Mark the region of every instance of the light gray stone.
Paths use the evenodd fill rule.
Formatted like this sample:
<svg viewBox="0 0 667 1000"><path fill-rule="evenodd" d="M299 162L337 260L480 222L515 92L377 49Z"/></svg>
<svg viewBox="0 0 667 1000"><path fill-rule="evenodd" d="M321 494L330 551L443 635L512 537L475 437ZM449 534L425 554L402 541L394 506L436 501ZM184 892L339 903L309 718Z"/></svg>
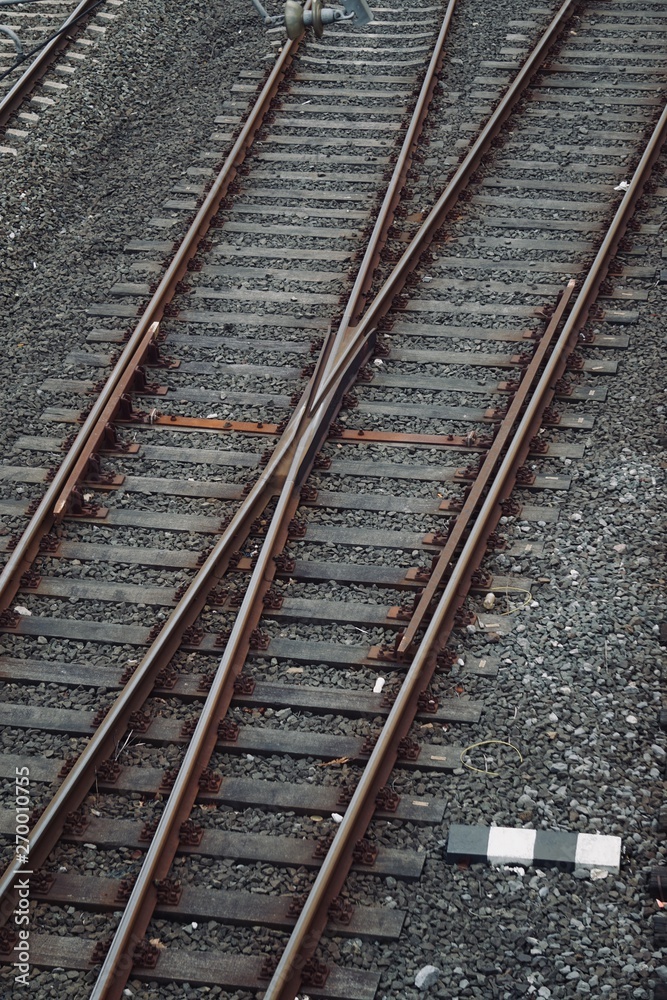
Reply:
<svg viewBox="0 0 667 1000"><path fill-rule="evenodd" d="M422 991L426 991L437 983L440 976L440 971L436 966L428 965L421 968L415 977L415 986Z"/></svg>

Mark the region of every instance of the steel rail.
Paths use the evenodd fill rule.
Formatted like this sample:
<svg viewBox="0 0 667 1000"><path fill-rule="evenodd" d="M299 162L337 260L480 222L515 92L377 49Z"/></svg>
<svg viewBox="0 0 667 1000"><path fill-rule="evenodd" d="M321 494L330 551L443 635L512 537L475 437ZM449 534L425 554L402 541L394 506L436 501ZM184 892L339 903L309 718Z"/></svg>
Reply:
<svg viewBox="0 0 667 1000"><path fill-rule="evenodd" d="M444 47L452 22L457 0L449 0L442 24L424 78L402 146L355 281L347 301L332 348L334 355L339 350L348 329L356 318L360 318L360 312L373 277L374 270L381 258L381 253L399 201L401 189L407 178L415 148L421 134L436 85L444 56Z"/></svg>
<svg viewBox="0 0 667 1000"><path fill-rule="evenodd" d="M359 364L359 355L367 345L377 315L376 298L358 327L351 332L347 324L354 315L360 298L368 285L366 275L376 262L374 242L379 243L385 231L386 220L393 212L392 199L407 175L408 158L422 121L411 124L392 178L392 182L383 202L384 220L375 224L372 240L364 256L364 260L337 333L328 350L323 349L318 367L304 395L307 412L303 417L312 421L311 429L319 426L344 391L341 384L348 378L350 367ZM426 230L434 218L440 219L452 207L503 121L516 102L541 63L574 6L575 0L566 1L511 86L490 120L422 227ZM301 968L308 956L312 954L326 924L326 910L331 899L342 886L343 879L331 880L322 891L315 906L316 918L311 921L306 932L297 940L298 921L288 946L292 951L290 957L283 956L264 997L282 1000L295 993L300 983L300 975L293 976L286 992L282 992L281 978L285 968ZM423 115L433 90L435 76L455 6L450 3L421 91L415 115ZM385 313L398 290L397 271L404 282L407 271L401 271L404 261L411 270L418 255L411 252L419 240L419 233L415 238L379 294L386 297ZM374 810L372 806L363 827L367 826ZM348 860L351 864L352 843ZM539 51L539 60L533 57Z"/></svg>
<svg viewBox="0 0 667 1000"><path fill-rule="evenodd" d="M655 128L623 200L619 206L572 310L557 346L545 370L545 377L550 372L554 384L566 366L562 363L564 336L570 345L585 323L589 310L597 297L600 285L606 276L609 264L626 229L628 220L640 195L645 177L658 155L655 151L664 143L664 124L660 126L667 110ZM461 515L471 512L480 497L491 463L496 462L506 438L501 429L486 457L484 464L477 478L425 588L398 647L399 654L407 652L428 611L429 604L433 599L466 528ZM528 379L534 377L548 347L543 337L522 380L521 387L512 400L508 414L516 415L525 398L524 387ZM573 288L575 283L572 279L567 288ZM562 312L562 299L557 311ZM552 391L549 401L556 394Z"/></svg>
<svg viewBox="0 0 667 1000"><path fill-rule="evenodd" d="M8 92L0 101L0 126L5 125L12 115L23 102L28 94L45 74L56 56L68 45L68 39L66 35L66 29L85 14L90 8L99 6L99 0L81 0L74 12L62 24L57 35L49 41Z"/></svg>
<svg viewBox="0 0 667 1000"><path fill-rule="evenodd" d="M275 472L276 468L275 462L274 464L272 461L271 465L271 469ZM238 624L240 629L240 619L241 618L237 619L237 623ZM301 465L300 463L299 468L302 468L302 463L300 459ZM269 473L267 469L267 473L265 477L266 479L266 476L267 478ZM266 548L266 552L268 552L268 545ZM283 456L285 453L284 448L283 450ZM301 446L300 444L301 449L303 448L302 444ZM276 461L278 458L278 456L276 456ZM218 688L220 688L220 684L219 683ZM237 638L238 640L238 636L237 634ZM222 680L221 678L221 682L222 684ZM263 564L266 565L266 563ZM231 657L231 652L230 655Z"/></svg>
<svg viewBox="0 0 667 1000"><path fill-rule="evenodd" d="M429 683L426 679L410 693L411 711L403 713L390 737L393 754L377 760L374 764L372 791L358 798L356 793L345 811L344 819L319 872L274 975L264 995L264 1000L293 1000L301 985L301 970L312 955L327 923L327 911L332 898L340 892L352 863L355 844L365 833L375 811L375 797L391 775L398 752L398 743L408 732L417 711L419 695ZM563 293L544 336L546 350L562 318L574 286L572 280ZM516 421L516 412L510 411L503 421L508 436ZM328 412L327 401L322 401L317 412L320 422ZM334 399L341 397L337 382L330 386L330 396ZM531 369L527 373L526 395L533 380L533 373ZM454 614L464 597L458 594L458 602L452 613L452 624ZM489 464L489 472L497 463L497 456ZM383 735L392 716L391 711L382 731ZM364 773L365 776L373 758L372 754ZM341 830L345 831L343 841L339 840ZM470 577L476 567L470 567ZM335 848L334 860L329 860ZM540 362L535 360L535 371ZM319 421L313 418L313 427Z"/></svg>
<svg viewBox="0 0 667 1000"><path fill-rule="evenodd" d="M289 461L275 509L260 550L240 609L195 730L181 765L93 990L89 1000L115 1000L120 997L131 966L131 954L145 933L157 901L155 881L166 875L178 848L178 828L190 813L196 794L196 778L207 765L215 746L216 725L226 713L233 699L233 679L241 668L248 652L249 623L256 612L258 600L272 575L274 556L283 549L288 534L288 524L298 506L298 490L309 472L333 413L340 408L340 392L330 394L315 420L308 415L308 405L313 393L326 375L326 363L335 341L330 332L301 401L292 415L272 456L271 467L281 468ZM361 301L364 287L369 286L389 228L434 89L456 0L450 0L416 104L412 120L405 137L375 225L346 308L346 317ZM339 329L345 331L347 324L344 318Z"/></svg>
<svg viewBox="0 0 667 1000"><path fill-rule="evenodd" d="M251 610L257 588L264 580L269 567L269 559L281 544L279 531L285 520L285 504L293 498L294 488L300 482L306 454L311 455L311 442L305 436L298 439L290 470L286 477L284 490L279 500L269 533L251 580L242 610L236 622L232 637L207 703L209 740L212 720L221 715L221 698L233 674L234 666L240 664L240 647L243 637L243 616ZM164 832L169 826L173 830L176 821L181 815L178 807L179 793L188 787L187 769L184 765L176 781L180 783L180 789L175 788L164 810L170 809L171 815L167 818L163 812ZM201 717L196 738L188 747L189 767L196 771L198 758L197 753L207 732L207 721ZM119 951L116 964L108 962L110 974L121 972L118 965L123 963L128 974L131 967L130 954L135 942L131 933L124 938L128 949ZM160 833L159 828L155 839L152 878L159 869L157 862L160 856ZM300 413L295 415L295 424L305 416L303 406ZM151 886L151 879L144 878L145 886ZM100 997L117 995L110 993L100 993ZM310 943L314 950L316 940Z"/></svg>
<svg viewBox="0 0 667 1000"><path fill-rule="evenodd" d="M72 494L84 476L90 456L96 452L102 441L107 425L112 421L122 397L130 391L138 368L144 360L150 346L157 343L159 323L154 321L139 339L136 349L128 354L127 362L114 382L112 391L108 381L87 419L91 425L84 448L79 455L61 488L53 507L54 522L61 522L67 513Z"/></svg>
<svg viewBox="0 0 667 1000"><path fill-rule="evenodd" d="M57 841L67 815L81 804L94 779L97 766L114 750L131 714L149 695L157 675L179 647L184 629L192 624L204 604L213 579L231 552L249 532L251 523L278 489L284 452L289 450L291 440L289 434L274 454L257 482L190 586L183 600L168 619L159 635L134 673L30 834L30 857L34 869L42 864ZM287 67L298 47L298 41L286 44L274 66L250 115L157 289L59 470L0 575L0 610L8 606L19 587L21 575L36 556L41 538L54 524L54 509L76 465L92 453L88 444L98 425L98 421L113 399L120 400L119 386L129 367L154 336L157 322L196 250L267 111ZM5 922L13 911L15 897L14 880L23 869L16 861L10 864L0 879L0 922Z"/></svg>
<svg viewBox="0 0 667 1000"><path fill-rule="evenodd" d="M38 553L41 539L51 528L56 520L55 509L73 469L80 463L84 469L92 451L84 451L88 441L96 430L102 432L107 421L111 402L116 401L113 408L117 407L126 384L125 375L139 364L157 332L158 323L147 324L141 323L132 335L82 426L31 520L22 534L0 574L0 611L8 609L19 588L22 574L31 566ZM104 415L105 423L99 424Z"/></svg>
<svg viewBox="0 0 667 1000"><path fill-rule="evenodd" d="M419 257L433 240L445 217L453 208L507 118L548 55L554 42L582 0L565 0L561 7L526 60L420 228L356 327L351 328L343 344L339 338L341 348L335 361L329 368L327 380L322 383L311 404L311 412L317 408L321 400L345 370L352 357L361 350L368 339L374 332L378 322L388 312L392 302L401 290L409 273L413 270Z"/></svg>
<svg viewBox="0 0 667 1000"><path fill-rule="evenodd" d="M178 848L178 827L189 814L196 795L195 780L207 765L216 743L216 724L225 716L233 697L233 682L247 657L249 630L254 626L253 615L258 614L258 598L266 589L274 571L273 558L285 546L289 523L299 505L298 490L309 470L330 422L332 412L340 406L340 396L333 392L316 421L308 417L306 401L302 400L293 417L288 441L281 439L281 447L273 455L265 474L275 484L275 471L282 468L282 486L240 608L201 714L156 829L89 1000L119 1000L132 968L132 952L142 939L157 901L155 881L166 875Z"/></svg>
<svg viewBox="0 0 667 1000"><path fill-rule="evenodd" d="M148 849L89 1000L119 1000L132 967L131 953L143 937L157 902L156 880L166 876L179 846L178 831L182 822L188 818L197 793L196 781L209 762L217 741L217 724L225 715L232 701L234 678L241 670L247 656L250 631L262 611L257 599L267 588L275 570L273 557L283 549L287 539L289 521L295 514L299 501L296 477L302 469L305 440L298 443L280 495L230 636L185 755L159 820L158 826Z"/></svg>
<svg viewBox="0 0 667 1000"><path fill-rule="evenodd" d="M300 988L302 967L315 950L326 922L325 902L341 889L351 865L354 845L365 833L374 809L375 797L390 775L398 755L398 743L408 732L416 711L419 695L427 686L437 667L437 655L446 643L454 623L455 614L465 598L476 560L481 560L487 539L501 515L500 501L511 491L512 478L528 454L530 443L540 424L542 413L553 397L555 383L565 369L568 355L576 345L579 331L583 326L647 179L667 136L667 107L662 114L559 336L462 550L453 566L448 580L349 804L264 996L264 1000L292 1000Z"/></svg>
<svg viewBox="0 0 667 1000"><path fill-rule="evenodd" d="M325 380L335 358L345 346L348 329L360 316L389 232L400 197L401 188L405 184L416 146L426 118L444 56L444 47L450 28L457 0L450 0L424 77L411 119L398 156L353 286L347 299L343 314L335 334L330 329L319 356L316 369L303 395L312 399ZM310 413L315 408L309 403Z"/></svg>
<svg viewBox="0 0 667 1000"><path fill-rule="evenodd" d="M328 404L315 420L308 415L308 400L326 374L326 362L336 341L330 332L301 401L292 415L272 455L272 463L278 469L288 458L292 463L283 479L279 497L227 645L197 725L136 880L94 988L90 1000L117 1000L126 981L121 972L131 966L131 954L145 932L157 900L155 881L167 873L178 848L177 829L190 812L196 794L193 790L195 780L206 766L215 747L215 726L227 712L233 698L233 681L247 655L249 623L256 610L258 598L265 589L273 558L284 547L288 524L298 505L298 488L307 475L333 412L339 408L341 393L329 394ZM363 288L371 285L373 269L379 258L411 159L433 93L456 0L450 0L397 162L347 305L346 316L356 303L361 303ZM345 330L348 322L342 322L340 329ZM351 381L354 372L347 372Z"/></svg>
<svg viewBox="0 0 667 1000"><path fill-rule="evenodd" d="M540 339L530 363L523 374L520 385L513 397L490 448L486 451L482 465L461 510L457 515L448 538L431 573L398 646L397 653L405 653L410 648L454 556L495 469L528 396L532 385L546 356L558 326L568 305L576 284L575 279L571 279L562 294L551 319Z"/></svg>
<svg viewBox="0 0 667 1000"><path fill-rule="evenodd" d="M0 611L7 609L19 589L21 576L31 565L38 552L40 539L54 524L54 510L57 502L66 503L66 491L73 487L74 473L83 471L94 450L92 445L100 417L112 401L120 402L119 384L142 345L149 340L151 326L162 318L166 304L173 298L177 284L186 273L188 263L196 253L200 241L204 237L262 122L278 89L281 80L298 47L298 41L285 44L246 122L153 295L93 407L48 489L0 574Z"/></svg>
<svg viewBox="0 0 667 1000"><path fill-rule="evenodd" d="M116 388L128 369L138 347L147 348L148 340L142 345L141 338L148 334L149 321L155 317L160 318L179 281L187 269L187 262L193 255L242 159L240 155L259 126L256 120L261 107L262 117L282 75L288 58L293 58L292 43L288 42L277 62L253 111L169 268L148 305L144 314L54 479L0 575L0 610L8 608L20 586L20 578L31 565L39 550L39 540L53 526L52 507L62 516L69 495L81 476L103 430L98 425L104 413L105 423L109 421L126 386L126 379L121 389ZM409 168L410 156L435 86L435 80L442 58L442 51L453 13L456 0L450 1L440 33L419 97L415 115L404 141L385 199L349 301L358 304L365 284L369 284L371 268L377 261L383 240L390 225L398 193ZM341 328L343 332L351 310L349 304ZM294 418L288 424L288 433L294 430ZM311 380L310 393L320 379Z"/></svg>
<svg viewBox="0 0 667 1000"><path fill-rule="evenodd" d="M180 647L184 630L196 620L212 588L225 570L231 554L248 536L252 522L264 509L275 492L275 463L270 462L245 502L237 512L158 635L109 710L107 714L29 835L31 865L35 870L42 864L57 841L67 815L80 805L93 783L97 767L116 749L127 727L130 716L150 695L158 673L171 659ZM14 859L0 879L0 918L6 919L13 910L13 882L23 869L19 859Z"/></svg>
<svg viewBox="0 0 667 1000"><path fill-rule="evenodd" d="M354 319L360 315L394 217L395 210L400 200L401 190L406 181L416 146L427 116L444 55L444 48L449 32L457 0L450 0L447 7L406 133L354 283L349 295L336 333L332 335L331 327L318 359L315 370L303 394L308 414L312 416L322 397L331 395L330 391L321 392L321 386L327 384L332 371L338 371L337 358L346 347L349 330ZM349 362L344 370L349 371Z"/></svg>
<svg viewBox="0 0 667 1000"><path fill-rule="evenodd" d="M209 705L209 710L216 697L221 694L231 675L231 667L236 655L243 630L240 614L235 627L237 631L225 656L227 677L225 681L224 670L220 672L215 690L211 692L211 701ZM279 502L285 502L288 496L292 494L294 485L299 481L297 473L303 466L303 459L307 441L301 439L294 457L291 470L287 477L288 485ZM271 552L276 550L274 543L276 538L275 531L273 536L274 542L265 545L255 572L255 584L266 573ZM247 594L245 612L249 610L253 600L249 593L254 589L251 583ZM284 519L284 511L278 513L273 522L274 527ZM191 764L195 761L196 755L195 747L191 744L188 752L191 756ZM204 731L205 727L204 723L200 720L200 734ZM187 780L183 770L181 779L184 785ZM120 959L129 957L121 953ZM125 964L131 966L131 961L126 961ZM218 703L218 714L221 708ZM131 939L128 943L133 946ZM314 948L316 942L311 945Z"/></svg>
<svg viewBox="0 0 667 1000"><path fill-rule="evenodd" d="M155 881L166 875L178 848L178 838L175 832L190 812L196 793L194 781L207 765L216 743L216 724L225 716L233 697L233 682L247 657L249 632L258 609L258 599L272 577L274 556L283 550L287 537L289 523L299 505L298 490L309 470L331 419L332 410L340 406L340 398L334 395L321 419L316 421L307 418L306 400L302 400L292 417L264 474L275 488L277 474L281 473L282 487L229 639L193 735L128 901L89 1000L118 1000L132 968L131 954L145 932L157 901Z"/></svg>
<svg viewBox="0 0 667 1000"><path fill-rule="evenodd" d="M401 189L407 178L416 145L424 125L444 56L444 48L451 24L457 0L450 0L429 61L411 119L363 257L336 333L332 334L331 326L312 375L302 397L306 402L307 414L311 416L324 396L330 397L330 391L321 393L321 386L327 383L332 370L339 371L336 359L346 345L351 322L359 315L372 282L375 269L381 258L382 253L400 196ZM350 366L348 362L344 370L349 373Z"/></svg>

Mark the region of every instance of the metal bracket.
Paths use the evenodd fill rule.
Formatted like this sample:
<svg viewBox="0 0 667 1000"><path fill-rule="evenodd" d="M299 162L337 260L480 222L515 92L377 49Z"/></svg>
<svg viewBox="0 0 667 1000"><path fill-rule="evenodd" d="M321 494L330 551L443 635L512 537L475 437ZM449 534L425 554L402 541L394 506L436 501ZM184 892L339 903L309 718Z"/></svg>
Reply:
<svg viewBox="0 0 667 1000"><path fill-rule="evenodd" d="M313 27L317 36L321 37L324 26L342 21L354 21L355 25L361 27L373 20L373 13L366 0L340 0L340 4L334 7L324 7L321 0L316 6L315 2L312 9L304 10L299 0L286 0L283 15L270 15L259 0L251 0L260 18L266 27L274 27L285 25L288 35L292 39L297 39L302 35L306 27Z"/></svg>
<svg viewBox="0 0 667 1000"><path fill-rule="evenodd" d="M366 0L340 0L345 10L347 15L353 16L355 20L355 26L360 27L364 26L369 23L374 19L373 13L369 5Z"/></svg>

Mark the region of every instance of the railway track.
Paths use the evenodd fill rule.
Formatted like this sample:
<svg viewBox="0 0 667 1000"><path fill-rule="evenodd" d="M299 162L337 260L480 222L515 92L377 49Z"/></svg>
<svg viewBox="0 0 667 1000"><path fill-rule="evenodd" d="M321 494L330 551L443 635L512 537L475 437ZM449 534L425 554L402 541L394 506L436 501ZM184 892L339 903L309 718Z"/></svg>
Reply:
<svg viewBox="0 0 667 1000"><path fill-rule="evenodd" d="M248 121L240 111L256 82L245 76L212 141L235 144L218 171L210 153L164 209L197 213L181 247L140 239L132 247L141 281L116 285L112 301L90 309L101 324L68 362L69 376L49 379L44 436L23 438L4 474L3 516L13 533L2 578L6 744L14 748L34 729L53 760L35 762L35 751L2 755L6 782L26 766L31 776L30 888L41 928L55 928L62 905L82 913L79 935L32 932L29 961L41 969L70 969L81 996L121 996L128 981L220 985L226 992L263 990L266 996L374 997L382 974L313 957L325 926L353 941L364 935L385 948L399 936L405 914L376 905L349 906L378 879L418 880L423 870L422 831L444 819L443 776L469 763L482 705L467 692L488 694L496 664L488 643L530 597L544 533L557 517L557 493L570 485L562 463L579 461L599 403L643 293L642 244L656 234L648 223L626 234L664 138L664 73L654 56L663 37L653 3L645 6L564 4L521 68L508 59L479 81L481 102L506 94L475 140L460 139L461 163L437 151L450 147L445 97L427 118L456 8L417 10L407 27L396 11L381 11L367 30L285 47ZM207 953L188 948L183 921L207 922ZM2 880L5 920L18 904L15 861ZM259 903L253 889L261 874L278 887ZM425 208L423 176L445 190ZM92 849L113 860L113 878L89 859ZM88 689L71 708L62 699L75 684ZM584 157L572 134L583 127L589 140ZM4 835L13 838L15 814L1 816ZM10 930L2 940L10 963L16 941ZM66 463L45 462L65 441ZM590 110L591 87L606 117ZM480 566L489 538L497 554ZM429 145L419 149L426 120Z"/></svg>
<svg viewBox="0 0 667 1000"><path fill-rule="evenodd" d="M116 15L114 9L122 4L113 0L82 0L77 4L18 3L13 7L3 7L0 34L0 125L5 138L0 153L17 155L14 144L26 135L26 129L38 121L41 113L53 105L62 91L67 89L66 80L85 59ZM53 74L47 79L43 78L53 67ZM24 107L29 98L32 106Z"/></svg>

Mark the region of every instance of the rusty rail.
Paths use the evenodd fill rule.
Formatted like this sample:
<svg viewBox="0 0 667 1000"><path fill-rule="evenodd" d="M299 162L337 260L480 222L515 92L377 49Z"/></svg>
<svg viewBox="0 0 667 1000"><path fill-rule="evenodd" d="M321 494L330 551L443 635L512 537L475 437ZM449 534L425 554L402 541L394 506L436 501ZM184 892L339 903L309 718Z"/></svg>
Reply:
<svg viewBox="0 0 667 1000"><path fill-rule="evenodd" d="M523 375L521 383L510 404L491 446L486 453L483 463L459 514L456 518L446 543L431 574L398 647L398 653L407 652L414 641L440 585L459 546L479 504L528 397L531 388L546 357L558 327L575 288L575 280L571 279L562 294L551 319L539 342L529 365Z"/></svg>
<svg viewBox="0 0 667 1000"><path fill-rule="evenodd" d="M483 554L486 541L501 513L499 501L511 487L512 477L527 455L531 440L539 427L541 415L553 396L555 382L565 369L568 355L576 347L578 332L584 323L642 190L667 135L667 108L657 125L555 345L464 546L452 567L447 583L412 661L396 699L313 885L271 981L264 995L264 1000L292 1000L300 988L302 968L315 951L327 920L326 913L330 901L341 889L352 863L353 850L358 840L364 836L375 809L375 798L390 776L398 755L398 743L408 733L416 712L419 696L426 688L437 666L437 656L446 643L453 626L455 613L464 600L472 574ZM376 299L369 310L377 312Z"/></svg>
<svg viewBox="0 0 667 1000"><path fill-rule="evenodd" d="M213 578L220 576L232 547L237 547L247 528L269 497L280 491L277 507L228 645L142 869L91 997L97 1000L120 996L132 968L132 953L153 911L155 887L152 882L165 874L178 847L178 826L187 816L196 791L195 780L211 755L216 739L215 722L223 717L231 698L233 677L241 668L256 607L256 599L273 576L272 556L284 545L287 521L294 511L296 491L307 472L333 407L339 405L337 390L372 333L374 319L386 311L402 283L399 276L386 292L382 308L374 302L357 330L347 326L353 312L339 328L343 340L349 331L354 334L345 344L332 340L328 352L322 354L317 372L264 473L188 590L184 611L176 609L107 717L105 737L94 737L96 752L86 750L78 762L78 785L66 778L62 789L70 796L60 818L75 807L81 788L90 786L96 765L108 751L109 740L115 740L119 725L126 723L130 687L136 700L149 694L158 668L158 655L172 657L184 629L204 603ZM464 555L478 549L478 540L468 539L381 735L265 997L286 1000L298 990L302 963L315 949L326 922L326 904L340 889L349 869L352 848L366 828L374 810L374 797L395 764L397 742L409 730L418 696L435 668L435 649L444 645L443 633L460 597ZM233 171L226 185L213 187L189 232L195 251L241 160L232 160L247 125L224 166ZM141 341L137 331L148 332L147 322L161 316L165 304L152 306L162 287L170 296L188 264L178 264L176 256L132 339L136 352ZM594 277L590 273L576 302L583 322L604 276ZM46 812L31 835L31 859L37 864L47 845ZM553 370L562 364L576 331L571 316L559 338ZM0 883L3 915L17 868L12 865ZM551 360L538 386L545 399L552 388ZM632 209L638 196L634 178L622 204ZM413 241L406 253L414 264L423 247ZM198 221L206 206L216 204L206 223ZM604 240L608 257L621 237ZM354 287L362 295L365 279L359 276ZM519 442L511 462L516 462L521 446ZM575 3L568 0L561 12ZM518 429L524 428L529 410ZM56 817L52 831L62 821ZM664 121L660 143L664 142ZM439 218L449 209L442 207Z"/></svg>
<svg viewBox="0 0 667 1000"><path fill-rule="evenodd" d="M544 411L555 395L553 387L565 371L567 355L576 347L578 333L584 326L590 309L596 300L600 286L606 277L609 265L624 234L646 179L664 143L667 126L667 108L656 127L586 278L557 343L549 359L517 433L517 439L524 429L527 436L530 422L538 410ZM527 390L544 358L548 345L543 337L523 378L521 387L514 397L507 415L480 472L449 537L398 647L399 654L408 651L425 616L457 547L462 540L467 521L463 516L470 514L478 502L492 466L497 460L507 437L504 428L510 415L514 421L527 395ZM563 296L548 330L554 327L554 321L563 312L565 296ZM568 300L574 287L574 280L568 284Z"/></svg>
<svg viewBox="0 0 667 1000"><path fill-rule="evenodd" d="M150 339L152 326L162 318L166 306L175 293L176 285L186 275L188 263L195 255L200 241L204 237L266 114L287 68L294 56L298 43L289 42L284 48L272 70L252 111L187 232L184 239L162 278L99 396L38 507L0 574L0 612L8 608L19 589L21 577L31 566L39 550L40 539L52 528L56 518L55 509L58 503L61 513L67 500L67 491L72 491L74 474L84 469L93 452L99 433L99 423L103 413L107 422L119 404L122 393L120 385L139 364Z"/></svg>
<svg viewBox="0 0 667 1000"><path fill-rule="evenodd" d="M314 413L348 367L352 358L365 348L366 343L374 334L378 322L388 311L393 301L402 289L408 276L416 265L419 257L433 240L448 213L452 210L499 131L548 55L553 44L582 0L566 0L521 68L430 212L419 231L410 243L357 326L350 329L336 341L339 349L334 362L329 365L327 377L318 388L310 404L310 412Z"/></svg>
<svg viewBox="0 0 667 1000"><path fill-rule="evenodd" d="M135 370L143 351L156 333L156 324L208 228L269 107L281 80L298 47L298 43L292 42L285 46L265 84L249 118L229 154L177 253L171 263L63 463L0 576L0 610L8 607L20 585L20 577L38 553L40 540L55 522L55 505L65 501L64 490L70 486L74 470L82 467L93 452L101 417L106 421L113 401L118 405L128 372ZM283 461L279 448L191 584L183 600L171 615L105 718L30 834L31 862L36 869L43 863L58 840L67 814L80 805L94 780L97 767L114 749L125 730L130 716L148 697L160 670L179 648L184 630L197 618L216 579L224 572L230 555L248 535L251 524L277 490ZM0 923L11 917L15 902L14 882L21 867L15 860L0 877Z"/></svg>
<svg viewBox="0 0 667 1000"><path fill-rule="evenodd" d="M332 337L319 356L315 371L273 454L267 473L275 470L281 481L278 500L229 640L192 738L100 973L89 1000L113 1000L120 995L127 978L123 971L131 969L131 954L145 933L157 900L155 880L166 876L178 846L178 831L182 822L189 816L197 792L196 779L208 762L215 746L217 724L227 712L233 695L233 680L240 671L247 656L249 633L255 622L259 600L274 572L273 559L283 548L287 538L288 525L298 506L298 490L309 472L333 413L340 405L340 398L334 398L316 421L308 417L307 400L325 372L326 358L336 339ZM369 286L389 228L434 89L456 0L450 1L417 102L414 116L405 138L372 235L349 299L345 315L362 302L363 288ZM345 320L340 327L343 331L348 327Z"/></svg>
<svg viewBox="0 0 667 1000"><path fill-rule="evenodd" d="M39 81L45 74L59 53L66 48L70 40L67 35L65 29L72 27L88 12L101 5L101 0L82 0L74 11L61 26L57 34L48 42L29 66L8 92L0 101L0 127L4 126Z"/></svg>
<svg viewBox="0 0 667 1000"><path fill-rule="evenodd" d="M332 348L334 353L339 350L348 329L359 318L388 234L401 194L401 190L406 181L416 146L424 126L444 57L444 47L452 22L457 0L449 0L443 21L415 106L414 111L376 221L356 279L347 302Z"/></svg>
<svg viewBox="0 0 667 1000"><path fill-rule="evenodd" d="M414 146L432 93L445 39L454 8L451 0L419 99L416 114L419 118L409 129L366 254L336 336L329 338L318 360L315 372L274 453L270 469L285 469L280 496L225 653L152 842L91 996L91 1000L106 1000L120 996L131 967L131 954L146 929L156 901L154 882L160 873L166 873L178 846L177 830L194 802L193 778L206 764L215 745L215 723L222 718L231 699L233 678L242 665L250 621L259 595L266 586L272 559L286 539L286 519L293 513L295 492L307 474L333 414L340 407L340 383L360 365L358 350L351 357L346 350L348 322L358 308L386 236ZM342 352L346 359L345 371L341 371L335 356ZM329 886L326 897L328 901L338 888ZM317 938L326 922L325 906ZM366 822L366 826L374 809L372 804ZM317 942L311 938L311 953ZM311 401L315 395L318 401L315 407ZM328 391L320 391L323 381Z"/></svg>
<svg viewBox="0 0 667 1000"><path fill-rule="evenodd" d="M204 606L209 593L226 569L232 552L236 551L250 532L252 521L263 512L274 491L275 465L270 462L267 469L227 528L190 585L185 595L174 610L82 753L30 833L31 863L36 870L45 860L58 839L66 817L81 804L94 780L97 768L117 747L128 726L129 717L150 695L158 674L179 649L185 629L194 622ZM0 880L0 916L4 922L13 912L13 884L22 867L18 859L7 868Z"/></svg>
<svg viewBox="0 0 667 1000"><path fill-rule="evenodd" d="M327 383L331 370L338 371L337 359L346 346L352 325L360 316L389 232L413 158L416 147L426 119L444 57L445 43L448 36L457 0L450 0L415 104L413 113L366 249L336 332L330 329L302 398L305 408L302 414L298 410L287 425L290 430L296 429L297 420L305 425L312 417L315 410L313 398L321 399L325 395L331 400L331 392L322 393L321 386ZM349 375L353 367L351 356L345 355L350 359L344 370ZM340 398L344 391L337 381L335 394ZM358 368L362 362L357 356L354 367Z"/></svg>

